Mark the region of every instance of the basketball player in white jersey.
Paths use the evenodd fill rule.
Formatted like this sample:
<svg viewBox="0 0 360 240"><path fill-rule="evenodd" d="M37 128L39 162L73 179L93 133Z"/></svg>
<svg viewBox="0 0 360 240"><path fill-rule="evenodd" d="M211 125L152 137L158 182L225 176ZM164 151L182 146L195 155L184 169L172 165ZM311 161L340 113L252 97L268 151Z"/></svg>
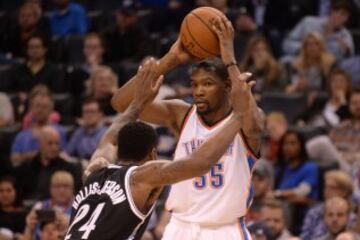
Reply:
<svg viewBox="0 0 360 240"><path fill-rule="evenodd" d="M250 93L250 96L238 96L248 103L243 111L241 129L217 164L215 164L209 172L203 176L172 185L166 207L172 214L170 222L166 228L163 236L163 240L191 240L195 239L204 240L226 240L230 239L239 240L247 240L251 238L245 226L244 217L251 201L251 170L259 152L261 135L264 123L264 117L262 112L257 106L254 98ZM174 160L187 156L197 149L202 142L211 136L228 121L232 111L229 95L231 86L240 75L235 59L233 42L234 32L232 25L227 19L219 18L217 24L213 26L214 31L219 37L222 61L214 60L203 61L194 67L191 76L193 95L195 104L191 106L180 100L165 100L152 102L146 106L140 116L141 119L152 123L169 127L179 137ZM178 39L171 49L160 61L160 74L164 74L177 65L188 61L192 58L183 49ZM135 86L133 78L116 92L112 100L113 107L119 111L124 111L133 98Z"/></svg>

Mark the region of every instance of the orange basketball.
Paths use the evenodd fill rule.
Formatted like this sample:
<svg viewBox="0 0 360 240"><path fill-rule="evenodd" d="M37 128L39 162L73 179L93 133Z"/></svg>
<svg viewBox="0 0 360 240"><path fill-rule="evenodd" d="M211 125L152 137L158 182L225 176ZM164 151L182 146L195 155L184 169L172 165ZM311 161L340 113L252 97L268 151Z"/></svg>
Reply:
<svg viewBox="0 0 360 240"><path fill-rule="evenodd" d="M201 7L195 9L188 14L187 14L182 23L180 31L180 35L181 41L183 45L189 53L198 58L204 59L205 58L211 58L220 55L219 43L218 38L215 32L213 31L212 27L217 17L224 17L224 14L218 10L214 8L208 7Z"/></svg>

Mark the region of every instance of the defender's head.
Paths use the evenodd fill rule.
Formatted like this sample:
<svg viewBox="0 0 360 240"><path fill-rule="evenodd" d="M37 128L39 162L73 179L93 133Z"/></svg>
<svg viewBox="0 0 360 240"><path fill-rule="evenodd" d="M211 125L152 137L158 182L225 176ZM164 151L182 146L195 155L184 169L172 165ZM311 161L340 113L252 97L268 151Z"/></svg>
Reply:
<svg viewBox="0 0 360 240"><path fill-rule="evenodd" d="M191 74L192 95L193 95L195 105L197 106L197 110L199 114L204 115L217 111L223 107L227 107L225 103L229 101L228 97L231 89L231 84L227 70L220 59L216 58L215 59L205 60L200 62L193 67Z"/></svg>
<svg viewBox="0 0 360 240"><path fill-rule="evenodd" d="M117 154L119 160L127 162L136 162L141 164L147 161L156 159L157 155L156 156L157 135L154 129L150 126L142 122L132 122L127 124L119 131L117 139L118 145L118 150Z"/></svg>

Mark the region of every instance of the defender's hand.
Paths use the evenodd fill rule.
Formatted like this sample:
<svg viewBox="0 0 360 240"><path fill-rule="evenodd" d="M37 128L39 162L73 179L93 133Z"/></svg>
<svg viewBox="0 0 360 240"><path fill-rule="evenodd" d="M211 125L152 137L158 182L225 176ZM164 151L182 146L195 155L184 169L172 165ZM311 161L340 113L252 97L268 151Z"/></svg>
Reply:
<svg viewBox="0 0 360 240"><path fill-rule="evenodd" d="M234 114L242 116L248 113L251 108L252 93L251 90L253 86L254 86L256 82L254 81L247 82L247 80L251 77L251 73L246 72L241 74L233 81L232 80L231 93L231 100L234 113Z"/></svg>
<svg viewBox="0 0 360 240"><path fill-rule="evenodd" d="M163 75L159 75L159 62L153 58L148 59L143 65L139 67L138 72L136 78L136 87L134 99L134 102L141 104L145 104L154 100L158 93L164 78Z"/></svg>
<svg viewBox="0 0 360 240"><path fill-rule="evenodd" d="M218 37L220 46L221 56L222 60L225 65L235 62L234 47L234 29L231 22L224 16L225 17L219 17L216 21L212 27L214 31Z"/></svg>

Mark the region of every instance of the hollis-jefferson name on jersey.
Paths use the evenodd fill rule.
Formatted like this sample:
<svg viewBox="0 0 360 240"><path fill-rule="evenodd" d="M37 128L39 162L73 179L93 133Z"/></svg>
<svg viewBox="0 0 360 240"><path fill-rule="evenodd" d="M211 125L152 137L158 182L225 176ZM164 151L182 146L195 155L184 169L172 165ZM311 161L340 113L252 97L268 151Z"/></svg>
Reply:
<svg viewBox="0 0 360 240"><path fill-rule="evenodd" d="M80 204L80 203L87 198L92 195L98 195L107 194L110 198L113 205L119 204L120 203L126 200L126 196L124 191L119 184L118 185L115 181L107 180L102 187L103 188L100 188L100 184L97 182L92 183L87 186L86 186L81 190L79 192L76 196L72 206L76 211Z"/></svg>

